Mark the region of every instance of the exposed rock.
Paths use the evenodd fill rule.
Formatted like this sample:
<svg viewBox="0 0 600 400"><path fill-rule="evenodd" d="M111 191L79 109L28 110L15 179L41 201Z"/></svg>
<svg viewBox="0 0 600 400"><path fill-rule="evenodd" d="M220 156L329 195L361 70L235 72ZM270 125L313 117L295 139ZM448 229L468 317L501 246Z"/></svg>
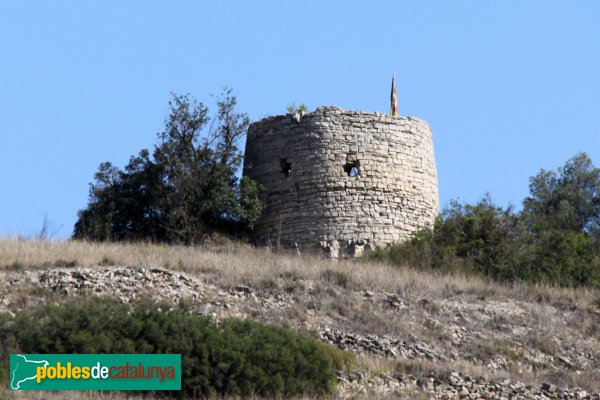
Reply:
<svg viewBox="0 0 600 400"><path fill-rule="evenodd" d="M547 392L548 393L554 393L558 390L557 389L556 385L548 383L543 383L541 387L543 391Z"/></svg>
<svg viewBox="0 0 600 400"><path fill-rule="evenodd" d="M399 339L381 338L374 335L364 336L326 328L320 334L321 339L342 349L360 353L364 352L384 356L395 358L399 357L407 359L448 360L446 357L432 350L424 343L408 343Z"/></svg>
<svg viewBox="0 0 600 400"><path fill-rule="evenodd" d="M382 395L401 398L411 398L417 393L425 392L430 399L534 399L542 400L557 399L565 400L572 399L600 399L600 393L592 396L585 391L570 389L558 390L555 385L544 384L539 388L507 380L497 383L483 378L462 374L455 371L444 376L416 377L409 374L397 374L393 376L385 373L370 378L363 374L358 374L355 370L347 374L340 374L338 378L341 397L348 398L368 398Z"/></svg>
<svg viewBox="0 0 600 400"><path fill-rule="evenodd" d="M75 267L0 273L0 311L13 313L22 308L31 307L61 298L95 295L112 296L127 303L144 298L160 301L191 304L195 311L219 320L230 317L251 318L316 333L321 340L365 358L383 360L388 369L369 372L360 369L338 374L339 398L374 398L381 397L454 399L600 399L595 382L583 388L564 388L560 376L567 371L576 377L587 369L593 369L600 365L600 358L595 337L585 336L576 337L579 328L569 326L546 335L539 327L549 318L555 318L558 324L584 311L539 305L543 309L527 310L531 305L504 298L471 301L463 295L425 298L422 292L398 291L394 293L372 290L343 288L330 280L320 281L294 277L293 282L284 277L278 277L276 282L262 288L256 283L216 283L200 274L194 275L159 268L114 266L90 268ZM543 375L543 384L504 379L514 375ZM410 369L394 371L392 366L405 364L424 369L420 375ZM596 326L599 315L591 312L584 315L590 327ZM358 317L380 330L372 333L356 322ZM469 375L463 365L480 370L485 377ZM544 368L543 374L534 368Z"/></svg>
<svg viewBox="0 0 600 400"><path fill-rule="evenodd" d="M182 273L177 273L156 268L134 267L96 267L98 268L56 269L46 270L39 273L37 279L41 285L66 296L89 293L115 296L120 300L126 303L144 298L151 298L155 300L179 303L184 299L189 299L193 304L203 297L203 285Z"/></svg>

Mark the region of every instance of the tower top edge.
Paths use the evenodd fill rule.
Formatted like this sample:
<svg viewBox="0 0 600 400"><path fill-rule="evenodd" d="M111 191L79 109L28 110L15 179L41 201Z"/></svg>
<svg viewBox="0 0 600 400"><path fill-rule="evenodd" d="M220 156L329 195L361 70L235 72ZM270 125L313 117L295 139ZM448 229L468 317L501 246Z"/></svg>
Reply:
<svg viewBox="0 0 600 400"><path fill-rule="evenodd" d="M358 110L347 110L334 105L329 105L325 106L319 106L314 111L301 114L303 115L289 113L265 117L252 123L251 125L287 120L292 121L296 119L297 123L301 119L319 117L335 116L344 117L363 117L389 123L404 121L409 121L427 125L426 121L417 117L411 116L392 116L386 113Z"/></svg>

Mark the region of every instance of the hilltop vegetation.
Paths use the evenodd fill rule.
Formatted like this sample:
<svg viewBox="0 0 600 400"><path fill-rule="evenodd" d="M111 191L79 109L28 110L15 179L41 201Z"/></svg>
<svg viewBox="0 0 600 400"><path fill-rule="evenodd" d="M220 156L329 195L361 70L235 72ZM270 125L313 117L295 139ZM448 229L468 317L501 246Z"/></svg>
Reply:
<svg viewBox="0 0 600 400"><path fill-rule="evenodd" d="M264 207L259 186L248 177L236 177L244 157L237 144L245 136L249 123L248 115L237 111L237 101L231 90L226 88L217 100L217 113L210 119L208 107L187 95L173 95L164 130L157 135L158 142L153 151L144 149L121 170L106 162L101 164L90 187L89 201L85 209L80 210L72 238L97 241L146 241L176 244L200 244L213 237L221 235L231 238L248 238ZM408 242L378 249L365 257L424 269L482 274L498 281L521 281L565 286L600 285L600 169L596 168L586 153L578 153L556 171L542 170L530 180L530 195L524 200L521 211L495 205L488 194L475 204L464 204L454 201L440 213L432 229L422 229Z"/></svg>
<svg viewBox="0 0 600 400"><path fill-rule="evenodd" d="M262 207L256 183L248 178L237 179L236 174L240 167L243 156L238 147L239 140L245 135L249 122L247 115L236 111L237 100L230 89L226 88L217 100L218 111L211 121L208 108L188 95L175 95L169 104L170 113L165 122L165 129L157 135L158 142L153 152L144 149L121 170L108 162L101 163L90 187L88 207L80 211L74 229L73 238L102 241L127 241L146 240L177 243L198 243L204 241L212 232L219 231L227 232L233 236L242 236L246 228L251 228L260 214Z"/></svg>
<svg viewBox="0 0 600 400"><path fill-rule="evenodd" d="M530 195L523 202L523 209L516 213L512 207L505 208L494 205L488 195L474 205L454 202L442 212L431 230L423 230L407 243L394 245L376 251L368 257L430 270L449 271L461 271L465 273L479 273L501 281L515 281L538 282L564 286L579 286L583 285L600 286L600 172L585 153L580 153L566 162L564 166L556 171L542 170L530 180Z"/></svg>

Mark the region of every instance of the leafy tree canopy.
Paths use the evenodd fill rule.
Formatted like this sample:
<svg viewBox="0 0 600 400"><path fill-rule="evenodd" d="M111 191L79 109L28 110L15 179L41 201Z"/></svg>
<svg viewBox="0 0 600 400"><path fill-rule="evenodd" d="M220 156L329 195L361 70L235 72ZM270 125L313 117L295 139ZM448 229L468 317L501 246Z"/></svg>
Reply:
<svg viewBox="0 0 600 400"><path fill-rule="evenodd" d="M169 103L170 113L165 122L165 129L157 134L158 142L153 152L143 149L138 156L132 157L123 171L108 162L102 163L94 177L87 207L80 212L74 230L74 238L97 240L137 240L144 239L190 243L203 241L213 230L238 231L252 227L262 211L258 185L247 178L238 179L236 175L243 158L237 143L245 134L249 124L248 115L236 111L237 101L230 88L225 88L217 100L217 113L211 120L207 106L188 95L174 95Z"/></svg>
<svg viewBox="0 0 600 400"><path fill-rule="evenodd" d="M567 230L597 235L600 224L600 169L595 167L586 153L580 153L567 161L564 166L555 171L548 171L543 169L534 177L530 178L530 196L524 200L524 214L532 227L539 229L554 229Z"/></svg>

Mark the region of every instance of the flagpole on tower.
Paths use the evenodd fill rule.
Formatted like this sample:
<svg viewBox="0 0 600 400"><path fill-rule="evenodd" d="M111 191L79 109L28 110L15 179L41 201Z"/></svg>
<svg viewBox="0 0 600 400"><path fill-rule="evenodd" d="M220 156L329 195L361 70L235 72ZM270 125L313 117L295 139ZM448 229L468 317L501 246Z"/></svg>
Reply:
<svg viewBox="0 0 600 400"><path fill-rule="evenodd" d="M391 110L390 112L392 116L397 116L398 114L397 99L396 94L395 77L395 73L393 73L392 83L391 92Z"/></svg>

